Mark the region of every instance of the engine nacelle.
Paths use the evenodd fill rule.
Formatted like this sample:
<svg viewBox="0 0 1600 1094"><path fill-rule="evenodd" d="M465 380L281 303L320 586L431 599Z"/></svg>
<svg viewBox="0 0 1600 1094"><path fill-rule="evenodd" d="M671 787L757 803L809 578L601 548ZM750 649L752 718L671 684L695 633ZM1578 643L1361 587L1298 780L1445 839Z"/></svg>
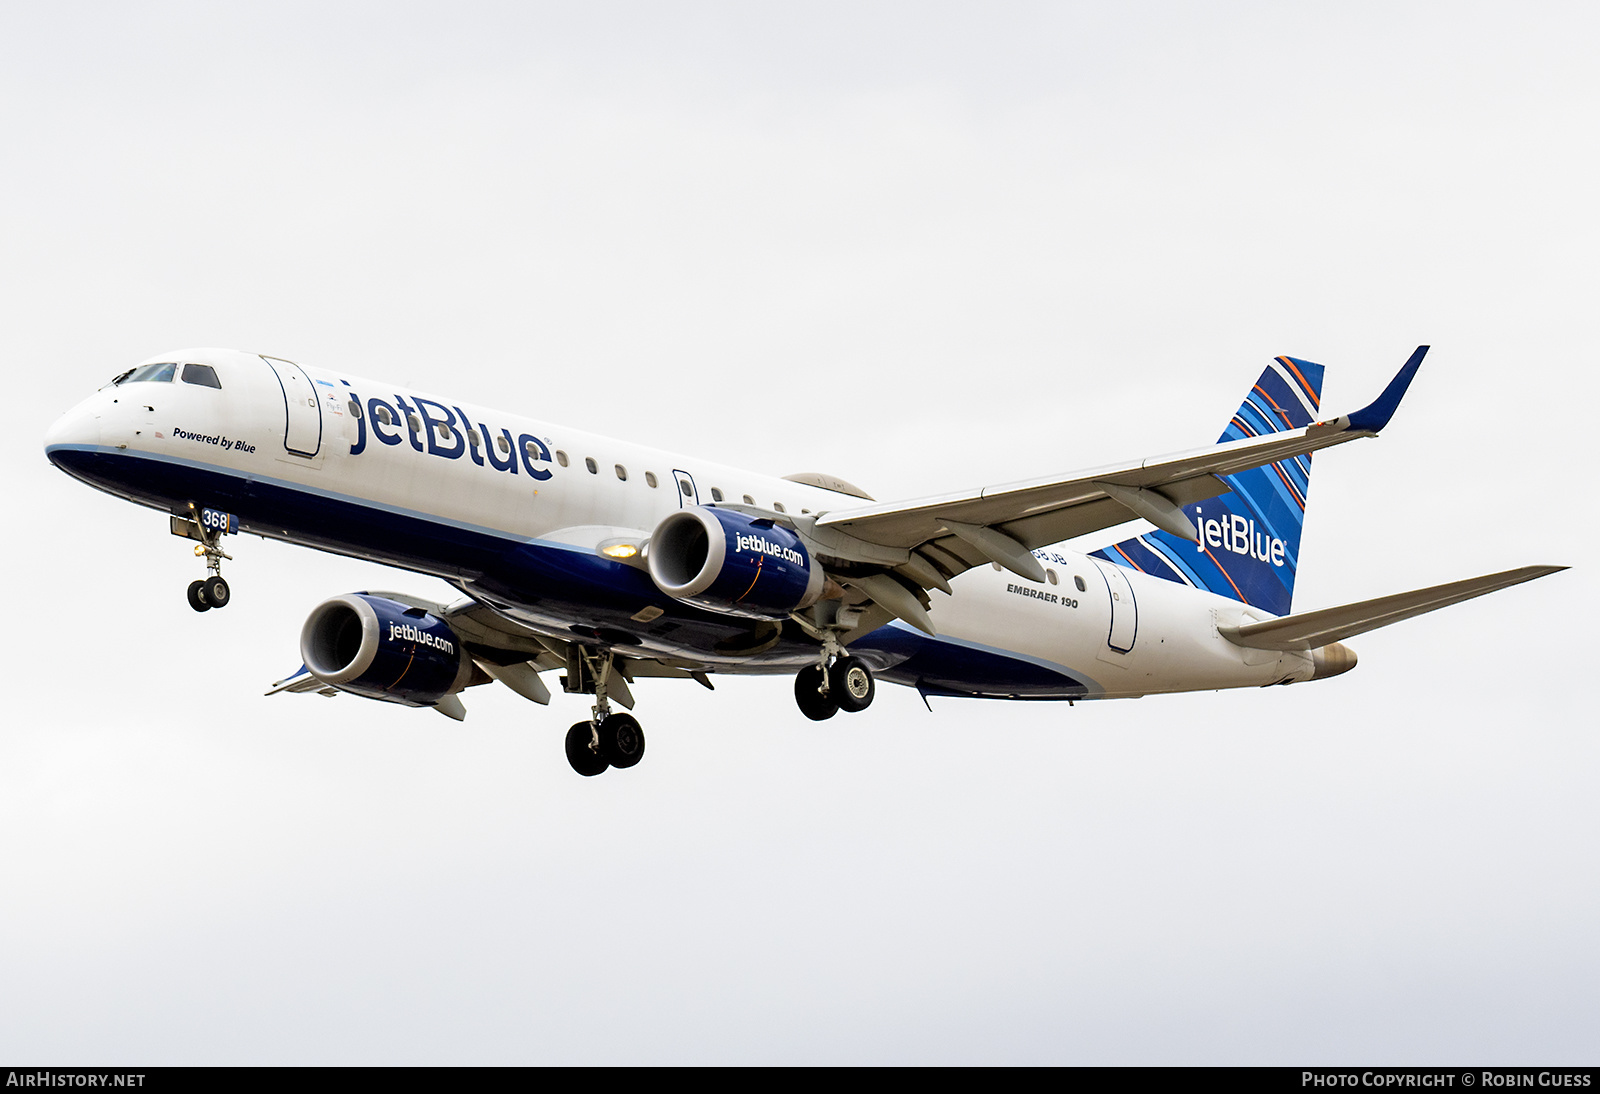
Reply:
<svg viewBox="0 0 1600 1094"><path fill-rule="evenodd" d="M825 579L798 535L772 521L721 508L688 507L663 519L649 540L648 565L652 578L663 592L686 603L719 613L761 619L783 619L793 610L813 604L821 595Z"/></svg>
<svg viewBox="0 0 1600 1094"><path fill-rule="evenodd" d="M445 696L460 691L471 677L472 664L456 634L444 621L419 608L365 593L352 593L328 599L313 610L301 630L300 651L307 669L320 681L360 696L412 706L432 706Z"/></svg>

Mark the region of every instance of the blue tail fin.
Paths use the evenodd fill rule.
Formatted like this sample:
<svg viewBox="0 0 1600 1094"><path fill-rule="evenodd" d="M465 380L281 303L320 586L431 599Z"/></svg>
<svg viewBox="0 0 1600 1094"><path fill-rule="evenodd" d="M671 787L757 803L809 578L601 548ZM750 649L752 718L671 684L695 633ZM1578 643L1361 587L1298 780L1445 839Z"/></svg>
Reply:
<svg viewBox="0 0 1600 1094"><path fill-rule="evenodd" d="M1201 534L1199 545L1163 531L1154 531L1093 553L1096 557L1172 581L1210 590L1281 616L1290 613L1312 459L1309 454L1222 478L1232 492L1183 508ZM1219 443L1301 428L1317 420L1324 369L1318 364L1281 356L1263 372L1220 437Z"/></svg>

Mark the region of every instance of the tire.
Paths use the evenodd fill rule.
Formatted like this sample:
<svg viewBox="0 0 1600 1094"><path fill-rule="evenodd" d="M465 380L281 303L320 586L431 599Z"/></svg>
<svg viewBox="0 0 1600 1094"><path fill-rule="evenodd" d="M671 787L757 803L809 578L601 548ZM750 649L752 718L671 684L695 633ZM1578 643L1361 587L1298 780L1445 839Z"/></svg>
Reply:
<svg viewBox="0 0 1600 1094"><path fill-rule="evenodd" d="M795 697L801 712L808 718L814 721L823 721L832 717L840 710L832 695L823 695L820 690L823 680L823 672L820 666L812 665L803 669L797 674L795 682Z"/></svg>
<svg viewBox="0 0 1600 1094"><path fill-rule="evenodd" d="M211 606L205 596L205 587L207 583L203 580L197 580L188 585L187 594L188 603L195 612L203 612L209 610Z"/></svg>
<svg viewBox="0 0 1600 1094"><path fill-rule="evenodd" d="M210 606L219 609L227 606L230 600L231 594L228 583L219 576L210 578L204 580L203 585L204 596Z"/></svg>
<svg viewBox="0 0 1600 1094"><path fill-rule="evenodd" d="M581 722L572 726L566 735L565 748L567 758L574 771L585 777L592 777L603 773L609 766L609 762L590 747L592 738L590 722Z"/></svg>
<svg viewBox="0 0 1600 1094"><path fill-rule="evenodd" d="M600 745L600 754L613 768L626 769L635 765L641 760L645 750L645 736L637 720L625 713L610 714L601 722L599 731Z"/></svg>
<svg viewBox="0 0 1600 1094"><path fill-rule="evenodd" d="M841 710L852 713L864 710L872 703L875 694L875 681L869 668L858 659L851 657L841 657L829 668L830 694Z"/></svg>

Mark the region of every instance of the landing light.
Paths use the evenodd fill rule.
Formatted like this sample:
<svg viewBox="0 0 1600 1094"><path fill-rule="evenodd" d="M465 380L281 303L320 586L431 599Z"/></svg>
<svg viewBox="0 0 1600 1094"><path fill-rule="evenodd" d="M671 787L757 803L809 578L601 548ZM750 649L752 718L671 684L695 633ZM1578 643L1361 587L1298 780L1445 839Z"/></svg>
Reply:
<svg viewBox="0 0 1600 1094"><path fill-rule="evenodd" d="M618 560L628 560L636 557L639 553L638 547L631 543L615 543L602 548L601 553L606 556Z"/></svg>

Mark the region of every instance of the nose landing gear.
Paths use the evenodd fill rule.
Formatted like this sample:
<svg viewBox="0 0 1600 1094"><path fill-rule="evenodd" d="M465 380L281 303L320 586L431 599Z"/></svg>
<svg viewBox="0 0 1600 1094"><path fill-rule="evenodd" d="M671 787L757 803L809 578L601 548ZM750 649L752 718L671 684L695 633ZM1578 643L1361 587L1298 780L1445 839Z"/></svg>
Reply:
<svg viewBox="0 0 1600 1094"><path fill-rule="evenodd" d="M221 608L228 604L231 594L228 584L218 573L211 577L194 581L188 586L187 597L190 606L197 612L207 611L214 607Z"/></svg>
<svg viewBox="0 0 1600 1094"><path fill-rule="evenodd" d="M210 576L190 583L187 590L188 604L197 612L226 607L231 599L231 590L220 572L221 561L232 557L218 547L221 536L237 530L237 517L209 509L200 509L191 501L188 506L192 518L186 520L176 517L172 518L172 532L199 541L195 548L195 554L205 559Z"/></svg>

